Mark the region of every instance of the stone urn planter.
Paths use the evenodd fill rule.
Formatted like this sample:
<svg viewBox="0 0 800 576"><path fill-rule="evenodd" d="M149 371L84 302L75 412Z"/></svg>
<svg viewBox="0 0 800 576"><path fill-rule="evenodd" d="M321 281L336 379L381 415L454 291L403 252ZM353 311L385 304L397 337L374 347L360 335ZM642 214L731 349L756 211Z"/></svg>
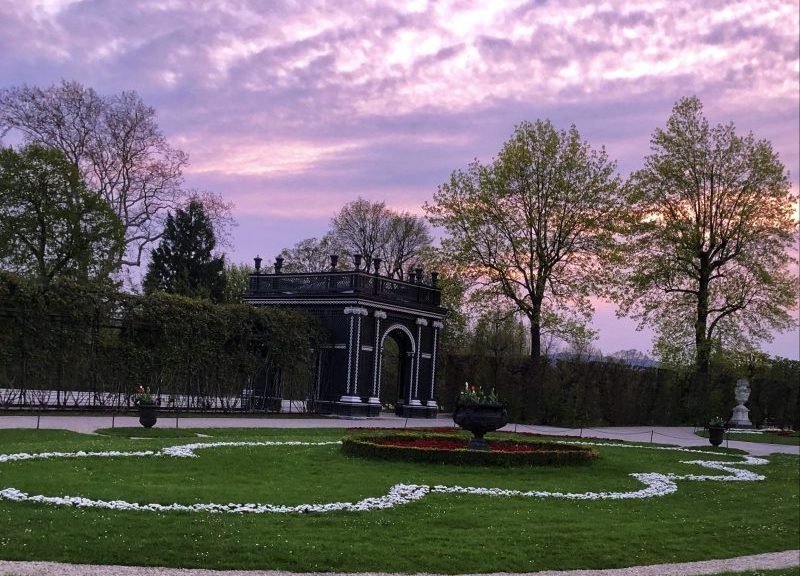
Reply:
<svg viewBox="0 0 800 576"><path fill-rule="evenodd" d="M716 447L721 445L723 441L724 437L725 430L724 426L709 426L708 429L709 437L709 441L712 445Z"/></svg>
<svg viewBox="0 0 800 576"><path fill-rule="evenodd" d="M473 436L468 445L468 449L481 450L492 450L483 438L486 433L500 429L508 423L509 417L505 405L501 404L457 404L453 417L454 422L460 427L471 432Z"/></svg>
<svg viewBox="0 0 800 576"><path fill-rule="evenodd" d="M158 408L156 404L138 404L139 421L142 426L146 428L150 428L154 426L157 421L158 413Z"/></svg>

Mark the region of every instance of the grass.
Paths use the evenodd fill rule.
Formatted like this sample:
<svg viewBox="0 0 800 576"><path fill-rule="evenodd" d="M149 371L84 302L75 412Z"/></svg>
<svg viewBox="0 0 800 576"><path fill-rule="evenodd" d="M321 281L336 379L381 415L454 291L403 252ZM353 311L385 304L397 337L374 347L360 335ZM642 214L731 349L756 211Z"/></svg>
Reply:
<svg viewBox="0 0 800 576"><path fill-rule="evenodd" d="M800 513L798 457L775 454L768 465L751 469L767 476L764 482L679 482L677 494L644 500L567 501L432 493L417 502L382 511L319 514L257 515L125 512L0 501L0 559L232 569L275 569L297 571L368 571L449 573L613 568L658 563L690 561L800 548ZM679 461L702 457L680 452L600 446L600 459L586 466L505 469L365 460L341 455L338 446L209 448L192 459L155 458L61 459L0 463L0 488L13 487L35 494L71 495L142 502L262 502L290 504L355 500L382 495L397 482L568 491L618 491L639 489L641 485L627 474L634 472L714 473ZM0 452L154 449L188 442L280 439L337 440L345 431L326 429L114 429L97 436L50 430L0 430Z"/></svg>
<svg viewBox="0 0 800 576"><path fill-rule="evenodd" d="M739 441L774 444L785 445L800 445L800 433L796 433L791 436L784 436L775 434L763 433L758 433L736 432L730 433L726 432L725 438L734 441ZM702 438L708 438L708 432L704 430L699 430L694 433Z"/></svg>

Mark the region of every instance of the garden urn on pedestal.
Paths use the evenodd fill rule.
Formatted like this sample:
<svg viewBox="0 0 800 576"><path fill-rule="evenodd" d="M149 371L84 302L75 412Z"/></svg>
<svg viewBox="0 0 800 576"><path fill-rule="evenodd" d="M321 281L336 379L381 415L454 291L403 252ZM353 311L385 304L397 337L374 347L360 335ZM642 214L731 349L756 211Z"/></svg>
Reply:
<svg viewBox="0 0 800 576"><path fill-rule="evenodd" d="M486 433L500 429L507 424L509 420L508 413L505 406L501 404L480 404L464 405L458 404L453 414L453 420L460 427L471 432L473 436L468 445L468 449L483 450L492 450L483 437Z"/></svg>
<svg viewBox="0 0 800 576"><path fill-rule="evenodd" d="M156 424L158 415L158 408L156 404L139 404L138 409L139 417L139 421L142 426L146 428L151 428Z"/></svg>
<svg viewBox="0 0 800 576"><path fill-rule="evenodd" d="M157 422L158 412L158 404L155 398L151 395L149 387L140 386L135 390L134 399L134 403L138 410L139 416L139 421L142 426L146 428L151 428Z"/></svg>
<svg viewBox="0 0 800 576"><path fill-rule="evenodd" d="M456 400L456 407L453 414L453 420L460 427L473 433L473 438L468 445L468 449L483 450L492 450L483 437L486 433L499 429L506 425L509 419L505 403L500 403L493 389L488 393L475 386L471 386L466 381L463 389Z"/></svg>
<svg viewBox="0 0 800 576"><path fill-rule="evenodd" d="M720 418L714 418L708 425L709 442L716 447L721 445L724 439L725 427L725 422Z"/></svg>
<svg viewBox="0 0 800 576"><path fill-rule="evenodd" d="M730 427L746 429L753 427L752 423L749 418L749 410L745 405L750 395L750 387L748 379L742 378L737 381L735 389L735 398L738 404L733 409L732 417L729 422Z"/></svg>

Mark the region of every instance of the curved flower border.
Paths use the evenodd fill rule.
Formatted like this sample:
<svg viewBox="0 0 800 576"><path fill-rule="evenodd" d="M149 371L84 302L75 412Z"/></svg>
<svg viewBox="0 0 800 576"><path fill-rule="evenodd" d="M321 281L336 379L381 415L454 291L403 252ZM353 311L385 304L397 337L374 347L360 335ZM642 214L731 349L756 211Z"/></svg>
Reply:
<svg viewBox="0 0 800 576"><path fill-rule="evenodd" d="M395 483L385 496L366 498L357 502L335 502L323 504L305 504L293 506L257 503L201 503L188 505L176 503L170 504L128 502L123 500L98 500L76 496L57 496L31 495L12 487L0 490L0 500L36 503L71 507L160 512L252 513L321 513L337 511L355 512L390 508L420 500L430 493L461 494L515 497L552 498L571 500L614 500L639 499L666 496L679 490L676 481L702 481L747 482L764 480L765 476L754 473L739 467L767 464L769 460L742 455L743 462L736 463L714 460L689 460L680 462L726 473L725 475L681 475L670 473L633 473L629 475L645 485L643 489L626 492L594 492L574 493L512 490L497 488L435 485L435 486ZM223 447L323 446L340 445L341 441L315 442L291 441L261 441L257 442L217 442L176 445L156 451L55 452L0 454L0 463L39 459L70 458L162 457L197 458L196 450ZM563 444L676 451L715 456L726 455L722 453L671 447L576 441Z"/></svg>

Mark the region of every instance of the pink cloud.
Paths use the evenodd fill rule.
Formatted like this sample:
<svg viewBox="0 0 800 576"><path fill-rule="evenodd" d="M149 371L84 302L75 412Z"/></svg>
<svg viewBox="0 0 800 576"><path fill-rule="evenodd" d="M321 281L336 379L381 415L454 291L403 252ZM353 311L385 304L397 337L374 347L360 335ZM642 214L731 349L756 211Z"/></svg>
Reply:
<svg viewBox="0 0 800 576"><path fill-rule="evenodd" d="M604 145L624 175L640 165L654 129L663 125L674 102L683 95L698 94L712 122L729 122L772 141L791 173L795 193L800 172L800 69L797 3L778 0L603 2L470 1L357 3L226 1L191 5L171 1L45 0L36 3L0 2L0 87L77 79L104 94L134 89L159 111L159 122L172 143L190 154L187 184L219 193L237 205L237 215L245 224L235 233L233 260L249 260L255 251L275 252L308 236L321 235L335 209L359 196L416 212L448 175L474 158L490 160L520 121L548 117L560 128L573 123L594 146Z"/></svg>

